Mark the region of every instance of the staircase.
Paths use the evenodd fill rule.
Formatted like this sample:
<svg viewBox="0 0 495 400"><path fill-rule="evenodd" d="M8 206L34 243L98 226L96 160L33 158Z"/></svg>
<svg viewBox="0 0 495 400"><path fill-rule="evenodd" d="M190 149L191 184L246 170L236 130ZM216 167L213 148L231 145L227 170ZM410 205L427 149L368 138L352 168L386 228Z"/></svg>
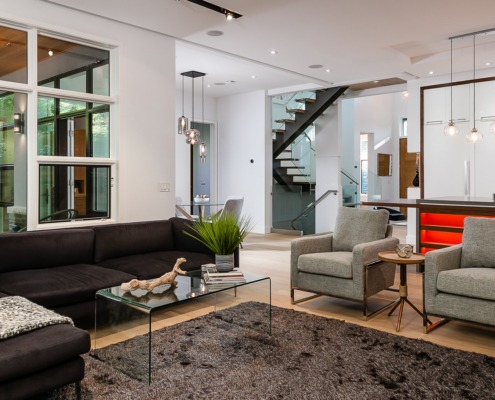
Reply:
<svg viewBox="0 0 495 400"><path fill-rule="evenodd" d="M287 191L291 191L294 186L299 186L304 191L314 191L315 182L311 182L308 162L316 155L311 141L305 131L310 128L316 119L346 91L348 87L337 87L299 94L286 103L286 117L275 120L276 125L272 130L275 136L273 143L273 178L281 185L285 187ZM304 143L307 137L310 143ZM305 150L304 146L309 146L309 150Z"/></svg>

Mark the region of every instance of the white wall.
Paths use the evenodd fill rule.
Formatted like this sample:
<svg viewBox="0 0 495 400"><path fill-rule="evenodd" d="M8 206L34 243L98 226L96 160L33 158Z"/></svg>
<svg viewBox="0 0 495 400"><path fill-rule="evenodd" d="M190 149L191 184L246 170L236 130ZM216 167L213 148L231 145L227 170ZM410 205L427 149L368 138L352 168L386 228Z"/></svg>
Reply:
<svg viewBox="0 0 495 400"><path fill-rule="evenodd" d="M315 233L319 233L333 231L338 208L341 203L340 169L341 167L341 149L342 145L341 136L341 125L338 120L342 118L342 111L341 101L339 100L325 111L323 115L318 118L315 123L316 141L316 177L317 181L315 198L317 199L321 196L328 190L336 190L340 193L337 195L331 194L316 207L315 220Z"/></svg>
<svg viewBox="0 0 495 400"><path fill-rule="evenodd" d="M114 87L119 113L113 116L113 138L118 139L117 146L118 161L114 192L118 193L118 206L114 213L119 222L168 218L174 214L174 192L158 192L158 181L169 182L172 189L175 185L175 148L173 144L175 140L175 44L173 39L155 33L38 0L26 0L20 1L0 0L3 18L102 43L108 43L118 46L118 86ZM37 199L31 198L28 202L31 215L36 210ZM31 174L36 165L31 157L29 168ZM36 136L32 132L26 137L31 141L36 141Z"/></svg>
<svg viewBox="0 0 495 400"><path fill-rule="evenodd" d="M270 121L271 109L271 101L263 90L249 93L219 98L217 103L218 111L218 155L219 177L219 200L225 200L228 195L240 195L244 196L243 214L251 217L255 226L252 232L261 233L271 232L271 125Z"/></svg>

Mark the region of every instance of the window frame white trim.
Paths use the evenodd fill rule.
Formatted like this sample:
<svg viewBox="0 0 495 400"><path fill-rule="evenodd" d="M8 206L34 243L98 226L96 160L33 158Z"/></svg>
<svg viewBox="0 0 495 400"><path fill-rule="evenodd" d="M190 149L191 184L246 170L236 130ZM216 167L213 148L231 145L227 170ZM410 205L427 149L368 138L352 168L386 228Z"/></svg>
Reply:
<svg viewBox="0 0 495 400"><path fill-rule="evenodd" d="M27 32L27 83L23 83L0 80L0 90L27 94L26 132L27 136L26 156L27 160L27 203L26 210L27 214L26 227L28 231L106 224L117 222L118 204L116 185L118 181L118 140L117 133L120 125L118 97L120 83L118 74L119 50L120 44L112 40L91 37L81 32L70 32L66 29L60 31L55 28L42 27L33 22L9 20L5 18L0 18L0 25L10 28ZM38 96L61 98L72 100L105 104L109 105L110 113L110 154L108 158L98 158L38 156L37 143L37 108ZM47 164L56 165L101 165L110 167L110 217L103 219L92 219L44 224L39 224L39 166ZM69 41L75 43L109 51L110 69L110 95L106 96L38 86L38 62L37 58L38 46L38 35L46 36Z"/></svg>

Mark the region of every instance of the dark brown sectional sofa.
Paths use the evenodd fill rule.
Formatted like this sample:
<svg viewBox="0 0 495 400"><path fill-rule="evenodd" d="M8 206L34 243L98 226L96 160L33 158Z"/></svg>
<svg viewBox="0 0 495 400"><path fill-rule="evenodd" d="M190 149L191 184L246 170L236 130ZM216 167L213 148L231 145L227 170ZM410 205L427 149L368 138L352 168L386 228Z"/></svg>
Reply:
<svg viewBox="0 0 495 400"><path fill-rule="evenodd" d="M0 235L0 293L22 296L45 307L72 318L78 327L88 328L94 325L94 302L96 290L118 285L134 278L149 279L158 277L171 270L179 257L185 257L188 261L180 267L192 274L199 272L202 264L214 262L214 254L201 244L183 233L190 223L188 220L174 217L168 220L115 224L84 228L64 229L18 233L8 233Z"/></svg>
<svg viewBox="0 0 495 400"><path fill-rule="evenodd" d="M77 327L66 324L49 326L8 338L0 341L0 399L25 399L63 385L76 382L76 393L80 388L78 382L84 378L84 362L80 355L90 351L90 338L88 332L82 328L94 327L95 294L97 290L118 285L134 278L149 279L158 277L171 270L179 257L185 257L188 261L180 267L192 274L200 273L202 264L214 262L214 254L197 241L184 234L191 222L180 218L172 218L168 220L106 225L94 227L0 234L0 297L16 295L24 297L47 308L72 318ZM234 260L238 266L238 251Z"/></svg>

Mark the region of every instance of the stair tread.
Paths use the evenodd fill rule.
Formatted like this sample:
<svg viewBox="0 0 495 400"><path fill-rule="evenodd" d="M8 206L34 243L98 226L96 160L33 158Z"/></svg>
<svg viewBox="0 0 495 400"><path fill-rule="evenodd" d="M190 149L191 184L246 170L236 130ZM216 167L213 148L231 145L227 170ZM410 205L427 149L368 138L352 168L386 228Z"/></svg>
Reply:
<svg viewBox="0 0 495 400"><path fill-rule="evenodd" d="M286 109L286 112L289 113L304 113L305 111L305 109Z"/></svg>
<svg viewBox="0 0 495 400"><path fill-rule="evenodd" d="M274 160L279 161L298 161L301 159L297 158L277 158Z"/></svg>
<svg viewBox="0 0 495 400"><path fill-rule="evenodd" d="M277 133L284 133L287 131L283 129L272 129L272 132Z"/></svg>
<svg viewBox="0 0 495 400"><path fill-rule="evenodd" d="M316 102L316 99L310 98L298 98L300 99L295 99L296 102L307 103L312 103Z"/></svg>
<svg viewBox="0 0 495 400"><path fill-rule="evenodd" d="M294 123L296 122L295 119L278 119L280 120L275 120L276 123Z"/></svg>

